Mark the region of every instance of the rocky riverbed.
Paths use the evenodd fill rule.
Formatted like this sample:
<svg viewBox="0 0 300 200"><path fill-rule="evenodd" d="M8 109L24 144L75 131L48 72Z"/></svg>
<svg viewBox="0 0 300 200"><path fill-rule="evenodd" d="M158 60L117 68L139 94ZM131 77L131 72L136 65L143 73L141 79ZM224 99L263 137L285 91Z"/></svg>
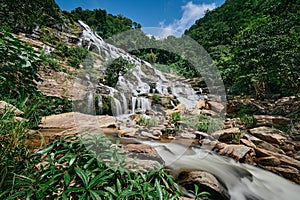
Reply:
<svg viewBox="0 0 300 200"><path fill-rule="evenodd" d="M188 109L181 104L172 109L166 109L161 115L152 113L150 111L145 114L137 113L124 117L102 116L104 115L95 116L74 112L51 116L44 117L41 122L39 132L46 133L50 130L56 130L51 134L45 135L49 141L55 138L70 134L77 134L87 131L94 134L103 133L115 140L120 140L123 147L126 152L133 154L139 158L138 162L144 169L150 169L157 164L164 164L163 160L153 146L146 144L141 144L142 141L183 144L186 149L192 148L209 150L211 152L234 160L239 163L246 163L267 170L293 182L296 184L300 184L300 149L299 132L300 128L299 117L299 97L285 97L271 103L267 103L248 100L232 100L227 103L228 107L226 116L232 116L233 113L246 108L254 110L254 115L250 117L253 121L249 124L237 117L226 118L220 130L208 132L200 131L194 127L192 122L200 116L204 116L211 121L217 116L215 110L225 109L216 102L202 100L193 108ZM206 171L186 169L179 172L174 175L178 183L190 189L192 183L197 183L204 191L209 191L214 195L214 199L226 199L230 198L227 190L223 183L211 173ZM179 113L181 118L172 122L171 116L175 113ZM193 119L187 118L191 121L184 120L186 116L197 116Z"/></svg>

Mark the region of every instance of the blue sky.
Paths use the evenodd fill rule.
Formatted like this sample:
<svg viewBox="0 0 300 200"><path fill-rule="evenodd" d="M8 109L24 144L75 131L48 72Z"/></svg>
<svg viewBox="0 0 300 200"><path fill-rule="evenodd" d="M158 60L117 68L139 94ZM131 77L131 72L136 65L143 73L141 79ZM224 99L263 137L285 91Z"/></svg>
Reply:
<svg viewBox="0 0 300 200"><path fill-rule="evenodd" d="M84 9L105 9L109 13L116 15L121 14L139 23L144 27L156 27L165 28L169 30L167 34L171 34L175 32L182 33L186 29L190 27L196 20L203 16L205 10L210 9L210 10L223 4L226 0L55 0L61 8L61 9L70 11L75 8L80 6Z"/></svg>

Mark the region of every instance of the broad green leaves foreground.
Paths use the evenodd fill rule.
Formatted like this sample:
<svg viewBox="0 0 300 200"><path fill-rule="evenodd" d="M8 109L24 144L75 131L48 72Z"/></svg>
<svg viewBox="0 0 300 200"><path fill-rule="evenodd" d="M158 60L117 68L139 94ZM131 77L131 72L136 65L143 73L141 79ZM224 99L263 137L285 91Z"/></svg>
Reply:
<svg viewBox="0 0 300 200"><path fill-rule="evenodd" d="M125 162L127 156L123 154L121 149L100 135L96 136L85 135L85 139L82 142L79 138L73 137L66 137L55 141L49 146L40 150L28 158L25 157L20 160L13 159L14 163L9 164L17 166L10 171L2 169L7 163L8 159L1 162L2 178L0 194L0 199L13 199L17 198L26 199L44 199L48 198L55 199L92 199L174 199L182 194L178 187L165 168L159 168L146 173L142 170L130 170L125 167L129 165L134 166L134 163ZM24 154L18 156L24 156Z"/></svg>

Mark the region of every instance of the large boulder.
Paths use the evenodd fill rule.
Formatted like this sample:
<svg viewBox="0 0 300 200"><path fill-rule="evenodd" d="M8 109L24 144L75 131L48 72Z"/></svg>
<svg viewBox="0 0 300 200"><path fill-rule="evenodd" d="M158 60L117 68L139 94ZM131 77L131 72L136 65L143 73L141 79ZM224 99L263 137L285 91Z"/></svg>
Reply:
<svg viewBox="0 0 300 200"><path fill-rule="evenodd" d="M245 157L246 155L246 154L250 153L251 150L252 152L252 148L248 147L244 145L238 145L230 144L220 143L216 145L217 150L218 148L218 152L220 155L224 155L233 158L238 161L239 161Z"/></svg>
<svg viewBox="0 0 300 200"><path fill-rule="evenodd" d="M254 128L249 130L251 134L265 141L270 143L281 144L287 141L288 139L288 137L282 135L287 135L281 131L277 129L263 126L264 127L260 127Z"/></svg>
<svg viewBox="0 0 300 200"><path fill-rule="evenodd" d="M255 148L255 152L257 156L257 158L262 157L271 157L269 156L275 157L280 160L280 162L281 164L290 166L294 167L298 169L300 169L300 161L294 159L286 155L281 154L259 148Z"/></svg>
<svg viewBox="0 0 300 200"><path fill-rule="evenodd" d="M203 171L184 171L179 174L177 178L177 182L188 190L194 190L194 184L197 184L199 187L199 192L203 192L205 191L210 193L211 195L211 199L219 200L230 199L230 195L228 193L226 189L218 180L215 176L207 172Z"/></svg>
<svg viewBox="0 0 300 200"><path fill-rule="evenodd" d="M64 130L76 128L80 134L81 133L87 132L96 134L103 133L103 128L116 128L118 125L115 117L111 116L99 116L89 115L81 113L75 112L68 112L70 113L66 113L55 115L47 116L42 118L41 123L39 126L40 129Z"/></svg>

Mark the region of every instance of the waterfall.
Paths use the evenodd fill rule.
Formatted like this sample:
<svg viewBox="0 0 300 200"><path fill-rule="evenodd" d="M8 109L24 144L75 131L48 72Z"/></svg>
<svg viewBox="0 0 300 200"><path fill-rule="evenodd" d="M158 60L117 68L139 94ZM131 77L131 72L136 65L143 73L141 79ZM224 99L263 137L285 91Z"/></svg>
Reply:
<svg viewBox="0 0 300 200"><path fill-rule="evenodd" d="M91 81L90 78L91 77L87 74L86 73L87 87L87 98L86 96L87 100L86 111L88 114L93 114L95 113L95 109L94 94L94 86Z"/></svg>
<svg viewBox="0 0 300 200"><path fill-rule="evenodd" d="M102 95L100 94L98 94L98 110L99 114L102 114L103 112L103 108Z"/></svg>
<svg viewBox="0 0 300 200"><path fill-rule="evenodd" d="M93 109L95 108L94 105L94 95L92 91L88 91L87 100L87 113L89 114L93 114L95 110Z"/></svg>
<svg viewBox="0 0 300 200"><path fill-rule="evenodd" d="M120 93L123 105L123 114L127 114L128 110L128 105L127 100L124 93L120 92L122 93Z"/></svg>
<svg viewBox="0 0 300 200"><path fill-rule="evenodd" d="M118 116L122 114L123 114L122 111L122 107L120 101L116 98L113 97L114 105L113 107L112 105L112 112L114 116Z"/></svg>
<svg viewBox="0 0 300 200"><path fill-rule="evenodd" d="M148 110L151 110L151 104L149 100L150 99L148 99L144 97L132 97L132 114L134 114L136 110L141 112L144 113Z"/></svg>
<svg viewBox="0 0 300 200"><path fill-rule="evenodd" d="M137 98L133 96L132 99L132 114L136 113L135 112L136 102Z"/></svg>
<svg viewBox="0 0 300 200"><path fill-rule="evenodd" d="M89 49L94 45L100 55L105 55L104 60L112 59L121 57L129 61L135 65L136 67L123 76L120 76L117 85L113 92L109 95L115 99L115 103L114 107L120 111L114 111L116 115L122 114L126 114L128 110L128 105L127 98L130 99L130 96L139 96L143 94L147 95L152 91L156 91L162 95L166 95L170 93L169 88L171 89L171 95L175 96L178 100L188 108L195 106L201 98L193 89L190 85L183 83L178 79L181 77L172 77L172 79L167 78L167 76L149 63L138 58L134 58L129 54L122 50L112 45L107 43L88 26L81 21L79 22L83 28L82 36L80 40L82 47L86 42ZM132 97L132 114L137 110L134 109L139 109L143 112L151 108L149 100L145 97L141 98L137 97L135 103ZM155 83L155 89L150 87L151 83ZM109 90L113 90L110 87Z"/></svg>

